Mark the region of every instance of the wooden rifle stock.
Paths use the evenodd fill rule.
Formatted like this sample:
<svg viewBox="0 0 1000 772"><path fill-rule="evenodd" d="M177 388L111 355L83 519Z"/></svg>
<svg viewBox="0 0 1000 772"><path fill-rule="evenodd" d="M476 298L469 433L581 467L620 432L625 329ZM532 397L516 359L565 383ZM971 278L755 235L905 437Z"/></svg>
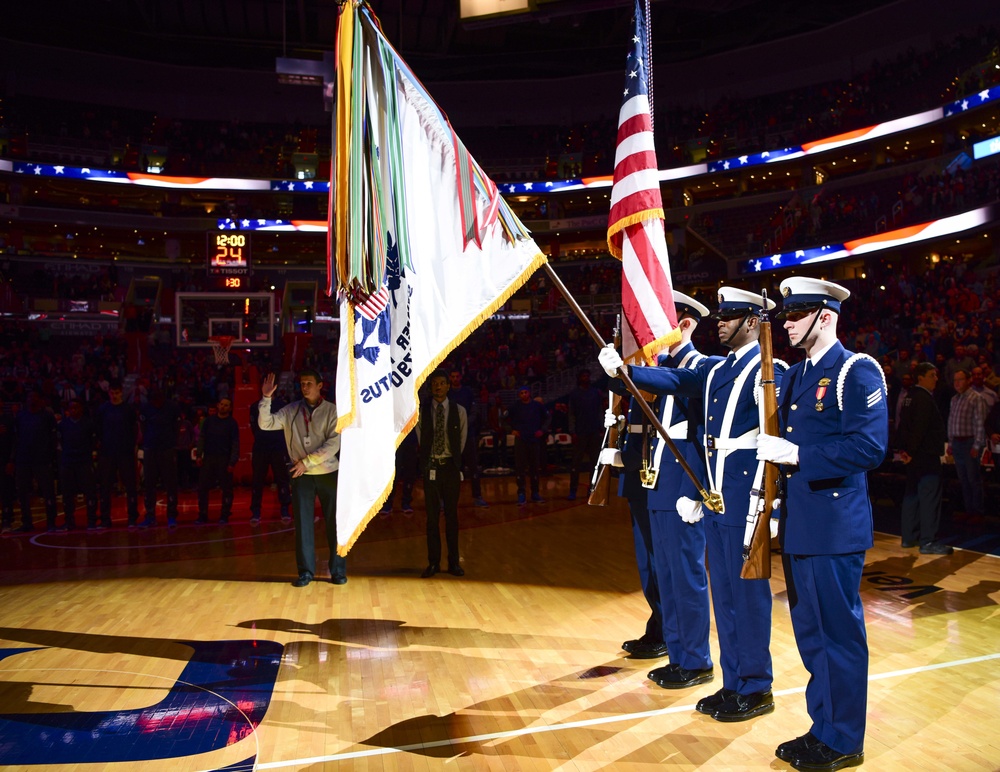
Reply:
<svg viewBox="0 0 1000 772"><path fill-rule="evenodd" d="M612 477L610 465L602 464L597 460L588 497L588 504L594 506L607 506L610 500ZM605 442L602 447L620 449L620 433L617 425L608 428L605 435ZM619 415L623 399L620 395L612 394L611 409L615 415ZM614 331L614 344L617 350L621 345L620 316L619 314L618 323Z"/></svg>
<svg viewBox="0 0 1000 772"><path fill-rule="evenodd" d="M613 477L611 465L603 464L598 461L595 468L587 504L594 506L607 506L610 500ZM606 433L606 441L602 448L612 448L619 449L620 441L623 434L619 431L616 425L608 429ZM612 410L617 416L621 410L624 398L619 395L614 395Z"/></svg>
<svg viewBox="0 0 1000 772"><path fill-rule="evenodd" d="M778 495L780 470L777 464L765 461L760 495L764 499L758 502L757 517L748 552L745 556L740 575L743 579L766 579L771 577L770 521L774 502ZM761 374L764 432L769 435L780 436L780 427L778 414L771 330L766 307L767 303L765 294L765 307L760 326Z"/></svg>

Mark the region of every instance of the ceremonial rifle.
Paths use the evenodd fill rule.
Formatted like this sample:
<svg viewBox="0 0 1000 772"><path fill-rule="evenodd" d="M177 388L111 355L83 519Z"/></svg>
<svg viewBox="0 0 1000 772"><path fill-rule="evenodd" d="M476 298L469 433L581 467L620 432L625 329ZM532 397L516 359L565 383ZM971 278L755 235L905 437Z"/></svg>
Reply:
<svg viewBox="0 0 1000 772"><path fill-rule="evenodd" d="M762 477L751 493L751 511L749 515L743 550L743 563L740 574L742 579L766 579L771 577L770 522L774 502L778 497L780 469L774 462L764 462ZM760 372L762 393L760 397L761 421L763 433L774 436L780 436L773 354L771 326L768 314L766 291L762 291L764 306L760 322L759 344L761 353L761 363Z"/></svg>
<svg viewBox="0 0 1000 772"><path fill-rule="evenodd" d="M618 368L618 374L631 395L672 453L685 473L695 486L703 500L705 506L712 511L721 512L723 505L721 493L707 491L692 468L671 438L650 405L642 396L639 389L628 374L627 368L623 365ZM543 266L557 288L586 329L588 333L600 348L604 348L606 343L583 310L561 280L550 264L546 262Z"/></svg>
<svg viewBox="0 0 1000 772"><path fill-rule="evenodd" d="M587 504L595 506L607 506L610 497L611 483L612 478L610 465L601 463L599 459L595 463ZM620 432L617 420L614 426L606 427L602 448L620 449L621 442L624 432ZM609 391L609 409L617 416L623 401L621 396ZM615 349L619 348L621 344L621 317L619 313L613 335Z"/></svg>

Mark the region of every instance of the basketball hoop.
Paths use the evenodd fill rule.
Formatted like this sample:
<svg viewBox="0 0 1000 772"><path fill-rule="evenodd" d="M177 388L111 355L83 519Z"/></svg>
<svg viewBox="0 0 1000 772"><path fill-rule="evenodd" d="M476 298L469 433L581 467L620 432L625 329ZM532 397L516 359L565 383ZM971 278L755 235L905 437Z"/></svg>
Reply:
<svg viewBox="0 0 1000 772"><path fill-rule="evenodd" d="M229 351L231 346L234 341L234 337L229 335L221 335L219 336L211 336L209 339L212 346L215 358L215 363L218 365L229 364Z"/></svg>

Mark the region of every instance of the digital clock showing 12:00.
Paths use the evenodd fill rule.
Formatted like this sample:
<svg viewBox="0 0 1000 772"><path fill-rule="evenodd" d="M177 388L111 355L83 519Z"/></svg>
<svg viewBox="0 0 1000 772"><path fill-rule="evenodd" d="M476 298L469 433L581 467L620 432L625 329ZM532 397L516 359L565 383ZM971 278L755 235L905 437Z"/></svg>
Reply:
<svg viewBox="0 0 1000 772"><path fill-rule="evenodd" d="M224 275L229 276L246 274L249 270L251 249L249 233L227 233L209 232L207 236L207 261L209 273L213 275Z"/></svg>

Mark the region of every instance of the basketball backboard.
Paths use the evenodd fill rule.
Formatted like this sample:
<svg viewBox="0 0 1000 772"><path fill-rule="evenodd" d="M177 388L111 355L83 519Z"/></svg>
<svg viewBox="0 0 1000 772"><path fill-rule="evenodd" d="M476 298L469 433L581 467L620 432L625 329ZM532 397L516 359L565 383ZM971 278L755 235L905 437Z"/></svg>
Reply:
<svg viewBox="0 0 1000 772"><path fill-rule="evenodd" d="M180 292L175 294L175 342L178 347L211 347L211 337L232 336L234 348L269 347L274 344L275 313L273 294L264 292L252 293L238 293Z"/></svg>

